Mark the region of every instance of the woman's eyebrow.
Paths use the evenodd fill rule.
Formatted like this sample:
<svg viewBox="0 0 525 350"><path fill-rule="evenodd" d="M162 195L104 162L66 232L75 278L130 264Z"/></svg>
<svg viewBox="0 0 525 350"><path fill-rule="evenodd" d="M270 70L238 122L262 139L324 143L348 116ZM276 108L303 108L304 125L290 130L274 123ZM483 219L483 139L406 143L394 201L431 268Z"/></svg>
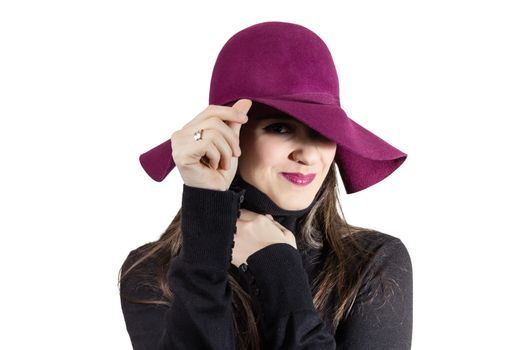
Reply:
<svg viewBox="0 0 525 350"><path fill-rule="evenodd" d="M258 115L254 117L256 121L266 120L271 119L281 120L293 122L302 125L307 128L310 132L321 137L326 138L316 130L313 129L301 122L296 119L295 118L285 114L279 114L275 113L277 114L270 114Z"/></svg>
<svg viewBox="0 0 525 350"><path fill-rule="evenodd" d="M281 114L263 114L265 115L260 115L255 117L256 120L276 119L280 120L295 121L296 121L296 119L290 116Z"/></svg>

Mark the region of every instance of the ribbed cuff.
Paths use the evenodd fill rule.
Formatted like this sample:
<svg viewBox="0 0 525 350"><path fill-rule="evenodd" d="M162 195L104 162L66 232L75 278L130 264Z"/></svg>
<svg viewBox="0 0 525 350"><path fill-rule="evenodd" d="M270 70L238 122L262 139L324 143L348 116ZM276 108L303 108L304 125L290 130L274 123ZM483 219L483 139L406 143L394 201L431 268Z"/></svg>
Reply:
<svg viewBox="0 0 525 350"><path fill-rule="evenodd" d="M246 282L246 285L250 285L250 294L257 307L263 314L264 319L269 321L294 311L315 309L313 303L307 274L302 264L300 253L292 246L286 243L274 243L254 253L247 258L247 267L240 272Z"/></svg>
<svg viewBox="0 0 525 350"><path fill-rule="evenodd" d="M219 269L228 270L231 260L233 240L233 236L241 203L244 197L244 190L239 192L233 190L219 191L188 186L184 183L182 197L181 218L182 240L181 257L185 262L212 266Z"/></svg>

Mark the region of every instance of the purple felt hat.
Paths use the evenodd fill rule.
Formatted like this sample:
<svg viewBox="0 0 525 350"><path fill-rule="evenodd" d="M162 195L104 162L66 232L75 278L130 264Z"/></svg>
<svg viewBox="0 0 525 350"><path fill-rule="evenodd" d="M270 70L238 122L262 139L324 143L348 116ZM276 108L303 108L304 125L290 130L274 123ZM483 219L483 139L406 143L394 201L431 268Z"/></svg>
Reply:
<svg viewBox="0 0 525 350"><path fill-rule="evenodd" d="M350 119L340 106L338 77L332 57L327 46L318 35L301 25L284 22L273 21L259 23L248 27L233 35L225 44L218 55L212 74L209 96L209 104L231 106L239 99L249 99L274 108L295 118L338 144L335 159L347 193L354 193L376 184L394 172L405 160L407 155ZM139 158L144 169L150 177L157 181L162 181L175 166L172 156L171 139L142 154Z"/></svg>

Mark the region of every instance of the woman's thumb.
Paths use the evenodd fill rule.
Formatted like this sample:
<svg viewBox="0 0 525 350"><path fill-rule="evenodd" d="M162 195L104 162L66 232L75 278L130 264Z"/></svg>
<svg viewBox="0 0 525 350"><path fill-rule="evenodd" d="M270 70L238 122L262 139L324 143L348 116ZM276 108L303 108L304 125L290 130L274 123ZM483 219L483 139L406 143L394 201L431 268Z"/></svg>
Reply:
<svg viewBox="0 0 525 350"><path fill-rule="evenodd" d="M248 99L240 99L233 104L232 107L233 108L242 112L246 114L249 110L252 104L252 101Z"/></svg>
<svg viewBox="0 0 525 350"><path fill-rule="evenodd" d="M248 99L240 99L231 107L242 112L246 115L247 113L251 107L252 103L252 101ZM239 137L242 125L243 124L234 122L230 124L229 124L237 136Z"/></svg>

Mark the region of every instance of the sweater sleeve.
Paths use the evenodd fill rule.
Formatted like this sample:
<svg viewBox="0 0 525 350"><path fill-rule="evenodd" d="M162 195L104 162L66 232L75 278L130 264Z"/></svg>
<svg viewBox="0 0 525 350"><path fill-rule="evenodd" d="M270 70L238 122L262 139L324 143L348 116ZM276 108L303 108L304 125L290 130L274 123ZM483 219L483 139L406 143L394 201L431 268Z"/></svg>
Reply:
<svg viewBox="0 0 525 350"><path fill-rule="evenodd" d="M122 307L128 331L134 350L169 349L235 349L235 341L233 325L232 294L228 281L228 270L230 266L234 232L241 203L243 199L243 191L238 192L231 190L219 191L197 188L184 185L181 212L182 245L180 254L172 259L168 272L168 282L174 296L170 306L165 308L141 304L132 304L122 299Z"/></svg>
<svg viewBox="0 0 525 350"><path fill-rule="evenodd" d="M313 304L307 274L303 267L301 256L297 249L286 243L275 243L257 251L247 258L247 264L240 265L240 275L248 289L257 313L261 315L261 322L260 326L264 349L336 349L336 342L318 313Z"/></svg>
<svg viewBox="0 0 525 350"><path fill-rule="evenodd" d="M369 270L372 274L380 269L384 271L383 277L388 281L395 281L394 285L398 288L393 294L381 289L372 304L365 302L370 291L378 291L371 285L364 286L354 307L360 311L341 323L333 337L314 306L306 272L303 267L300 255L294 247L284 243L270 245L249 256L246 265L241 265L240 274L254 301L254 306L261 315L261 331L266 349L343 349L354 350L367 349L371 350L380 349L405 350L410 349L412 326L412 273L410 259L406 249L398 238L381 248Z"/></svg>

